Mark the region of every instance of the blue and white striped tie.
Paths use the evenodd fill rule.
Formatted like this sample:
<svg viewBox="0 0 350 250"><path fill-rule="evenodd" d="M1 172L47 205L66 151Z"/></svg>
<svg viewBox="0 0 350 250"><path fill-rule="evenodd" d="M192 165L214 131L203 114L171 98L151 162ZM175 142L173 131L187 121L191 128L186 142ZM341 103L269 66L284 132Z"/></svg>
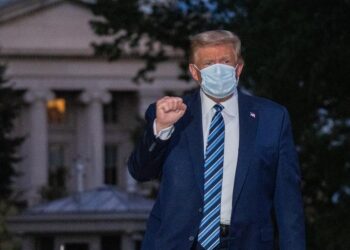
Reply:
<svg viewBox="0 0 350 250"><path fill-rule="evenodd" d="M218 103L214 107L216 111L213 117L210 125L205 156L204 175L204 202L203 217L200 224L198 237L198 241L203 248L207 250L212 250L220 243L220 215L221 193L223 171L224 153L225 127L224 121L221 112L224 107Z"/></svg>

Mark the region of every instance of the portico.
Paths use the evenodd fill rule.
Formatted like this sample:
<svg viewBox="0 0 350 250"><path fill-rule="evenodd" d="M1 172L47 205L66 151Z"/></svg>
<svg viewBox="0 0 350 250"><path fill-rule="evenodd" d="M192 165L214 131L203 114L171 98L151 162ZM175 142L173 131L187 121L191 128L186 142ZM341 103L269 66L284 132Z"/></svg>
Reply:
<svg viewBox="0 0 350 250"><path fill-rule="evenodd" d="M22 10L9 15L14 7L1 10L4 14L0 20L1 59L7 62L8 68L7 72L16 89L22 93L26 104L17 122L16 134L27 136L21 150L23 159L18 168L22 175L16 180L16 188L23 193L23 198L31 205L37 204L44 190L54 182L63 184L67 194L75 192L77 188L73 173L73 166L77 160L84 162L85 172L83 183L85 188L95 188L105 184L113 184L128 190L128 184L136 185L132 180L126 178L125 161L132 148L133 143L131 137L138 125L138 119L142 118L148 105L168 92L180 94L187 90L191 89L193 85L177 80L178 70L176 58L172 61L161 64L153 74L155 79L152 84L144 83L135 84L132 79L143 64L137 57L125 55L117 62L109 62L95 56L90 43L94 41L101 41L90 28L88 23L93 17L89 10L82 5L68 1L44 1L40 4L31 6L19 3L15 7ZM55 180L58 175L64 175L63 180ZM106 174L114 176L107 178Z"/></svg>

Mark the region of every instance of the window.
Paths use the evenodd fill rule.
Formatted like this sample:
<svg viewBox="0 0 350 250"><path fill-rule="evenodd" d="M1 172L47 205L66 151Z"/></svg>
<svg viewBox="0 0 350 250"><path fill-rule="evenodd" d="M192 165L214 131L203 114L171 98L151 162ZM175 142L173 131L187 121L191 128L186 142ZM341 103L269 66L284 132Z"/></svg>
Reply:
<svg viewBox="0 0 350 250"><path fill-rule="evenodd" d="M105 105L104 106L103 116L105 124L117 124L119 121L119 103L118 99L121 98L117 96L116 93L113 93L112 95L112 99L110 103Z"/></svg>
<svg viewBox="0 0 350 250"><path fill-rule="evenodd" d="M50 145L49 146L49 185L51 186L55 186L64 187L65 181L64 179L65 175L65 148L63 144L52 144Z"/></svg>
<svg viewBox="0 0 350 250"><path fill-rule="evenodd" d="M142 242L142 240L135 240L135 250L141 250Z"/></svg>
<svg viewBox="0 0 350 250"><path fill-rule="evenodd" d="M101 250L112 250L121 249L121 237L118 235L105 235L101 237Z"/></svg>
<svg viewBox="0 0 350 250"><path fill-rule="evenodd" d="M43 236L35 238L35 249L38 250L54 250L54 237L50 236Z"/></svg>
<svg viewBox="0 0 350 250"><path fill-rule="evenodd" d="M105 184L111 185L115 185L117 184L118 176L118 170L117 172L118 166L118 146L115 144L108 144L106 145L105 146L105 150L104 157L105 155L104 174L104 180Z"/></svg>
<svg viewBox="0 0 350 250"><path fill-rule="evenodd" d="M89 250L90 248L89 249L89 244L87 243L66 243L63 248L65 250Z"/></svg>
<svg viewBox="0 0 350 250"><path fill-rule="evenodd" d="M67 118L67 106L66 99L62 98L55 98L55 99L47 101L47 110L48 120L49 124L62 124L66 122Z"/></svg>

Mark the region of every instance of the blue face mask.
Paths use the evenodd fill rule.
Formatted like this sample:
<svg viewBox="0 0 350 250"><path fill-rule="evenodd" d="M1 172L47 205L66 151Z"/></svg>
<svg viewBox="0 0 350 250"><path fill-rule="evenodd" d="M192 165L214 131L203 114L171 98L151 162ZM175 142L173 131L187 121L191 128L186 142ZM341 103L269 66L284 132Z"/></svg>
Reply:
<svg viewBox="0 0 350 250"><path fill-rule="evenodd" d="M235 92L237 88L238 82L236 75L236 68L232 66L224 64L215 64L205 68L200 71L196 65L193 65L201 72L201 79L202 77L201 88L206 94L215 98L221 99L227 97Z"/></svg>

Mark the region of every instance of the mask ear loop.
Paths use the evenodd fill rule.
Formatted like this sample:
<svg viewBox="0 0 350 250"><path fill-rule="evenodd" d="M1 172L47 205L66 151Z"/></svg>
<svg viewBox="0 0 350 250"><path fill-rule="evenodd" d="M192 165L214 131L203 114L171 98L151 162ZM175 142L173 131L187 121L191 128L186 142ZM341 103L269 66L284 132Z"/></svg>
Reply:
<svg viewBox="0 0 350 250"><path fill-rule="evenodd" d="M239 81L239 75L237 78L237 72L236 71L238 67L239 64L237 63L235 67L234 66L235 70L235 76L237 80L237 85Z"/></svg>
<svg viewBox="0 0 350 250"><path fill-rule="evenodd" d="M236 71L238 67L238 62L235 67L235 71L236 83L235 93L236 95L238 90L237 89L240 77L238 76L237 78L237 72Z"/></svg>
<svg viewBox="0 0 350 250"><path fill-rule="evenodd" d="M198 70L198 71L201 75L201 70L194 64L192 64L195 69Z"/></svg>
<svg viewBox="0 0 350 250"><path fill-rule="evenodd" d="M194 64L192 64L194 68L200 72L201 70Z"/></svg>

